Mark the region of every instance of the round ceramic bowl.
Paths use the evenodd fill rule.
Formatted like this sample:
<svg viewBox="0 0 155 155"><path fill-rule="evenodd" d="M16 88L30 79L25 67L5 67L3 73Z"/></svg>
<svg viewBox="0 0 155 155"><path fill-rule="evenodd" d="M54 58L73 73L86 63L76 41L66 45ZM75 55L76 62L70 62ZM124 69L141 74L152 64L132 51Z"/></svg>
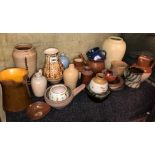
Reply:
<svg viewBox="0 0 155 155"><path fill-rule="evenodd" d="M56 84L58 85L54 85L50 88L49 95L49 99L53 101L62 101L68 98L69 97L69 93L67 87L65 85L61 84Z"/></svg>

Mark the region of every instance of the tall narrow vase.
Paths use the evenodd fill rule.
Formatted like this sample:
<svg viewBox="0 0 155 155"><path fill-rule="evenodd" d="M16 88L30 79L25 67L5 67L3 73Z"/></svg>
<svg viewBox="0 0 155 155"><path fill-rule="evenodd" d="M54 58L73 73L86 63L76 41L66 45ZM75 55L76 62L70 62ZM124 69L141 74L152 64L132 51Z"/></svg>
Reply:
<svg viewBox="0 0 155 155"><path fill-rule="evenodd" d="M126 45L125 41L120 37L112 36L108 38L103 42L102 49L106 51L106 55L105 66L107 69L110 69L111 65L111 62L115 60L120 61L122 60L125 54L126 49Z"/></svg>

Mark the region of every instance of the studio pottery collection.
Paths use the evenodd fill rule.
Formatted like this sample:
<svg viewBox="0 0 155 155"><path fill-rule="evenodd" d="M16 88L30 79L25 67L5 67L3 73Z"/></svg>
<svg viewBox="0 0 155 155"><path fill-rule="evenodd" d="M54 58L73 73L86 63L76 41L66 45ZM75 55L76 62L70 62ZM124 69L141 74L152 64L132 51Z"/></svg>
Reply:
<svg viewBox="0 0 155 155"><path fill-rule="evenodd" d="M99 102L104 103L104 100L108 98L115 91L121 91L125 86L135 90L140 87L142 82L148 79L152 72L152 69L155 64L154 58L146 55L139 55L136 63L129 65L123 60L126 49L126 43L121 37L111 36L104 40L102 46L88 49L79 55L71 59L64 52L60 51L56 48L51 47L43 50L44 56L44 63L42 67L37 70L37 51L32 44L16 44L13 50L12 55L15 67L7 68L0 71L0 82L2 89L3 103L2 102L4 110L10 112L17 112L26 110L26 116L31 120L37 120L46 116L52 108L58 109L62 109L68 106L81 91L87 94L89 98L95 102ZM32 95L36 97L38 101L32 103L31 99ZM31 84L27 84L29 80Z"/></svg>

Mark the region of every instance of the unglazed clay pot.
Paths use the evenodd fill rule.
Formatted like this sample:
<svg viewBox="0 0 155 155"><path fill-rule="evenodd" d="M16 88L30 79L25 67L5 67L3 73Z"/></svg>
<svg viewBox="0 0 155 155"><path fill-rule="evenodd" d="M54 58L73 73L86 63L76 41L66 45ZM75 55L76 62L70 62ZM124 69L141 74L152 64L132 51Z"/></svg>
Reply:
<svg viewBox="0 0 155 155"><path fill-rule="evenodd" d="M106 55L105 66L107 69L110 69L111 65L111 62L114 60L121 61L124 56L126 49L126 45L125 41L120 37L112 36L108 38L103 42L102 49L106 51Z"/></svg>
<svg viewBox="0 0 155 155"><path fill-rule="evenodd" d="M14 47L12 55L14 63L15 63L15 66L20 68L24 68L28 70L28 75L29 79L36 71L37 67L37 53L35 49L32 44L18 44Z"/></svg>
<svg viewBox="0 0 155 155"><path fill-rule="evenodd" d="M47 80L42 74L42 70L41 69L36 73L34 74L31 80L31 85L34 95L38 97L42 97L44 95L47 85Z"/></svg>
<svg viewBox="0 0 155 155"><path fill-rule="evenodd" d="M63 66L60 60L59 61L58 53L58 49L54 48L48 48L50 49L46 49L44 52L45 56L45 61L43 70L43 74L47 79L49 81L54 84L55 84L59 83L62 79L63 75Z"/></svg>
<svg viewBox="0 0 155 155"><path fill-rule="evenodd" d="M7 68L9 69L5 69L1 71L0 72L0 82L2 87L3 101L3 107L5 111L14 112L18 112L23 110L31 103L29 90L28 89L27 82L27 78L28 72L26 69L20 68Z"/></svg>
<svg viewBox="0 0 155 155"><path fill-rule="evenodd" d="M128 65L123 61L117 61L115 60L111 62L111 70L118 76L122 76L123 75L125 70L127 69Z"/></svg>
<svg viewBox="0 0 155 155"><path fill-rule="evenodd" d="M74 64L70 64L68 68L64 71L63 76L64 82L66 86L67 86L72 90L76 87L78 79L79 73L77 69L75 68Z"/></svg>
<svg viewBox="0 0 155 155"><path fill-rule="evenodd" d="M154 67L155 63L155 62L154 58L144 55L142 55L138 57L138 61L137 64L132 65L143 70L144 72L142 76L141 81L144 81L148 79L152 73L152 68Z"/></svg>

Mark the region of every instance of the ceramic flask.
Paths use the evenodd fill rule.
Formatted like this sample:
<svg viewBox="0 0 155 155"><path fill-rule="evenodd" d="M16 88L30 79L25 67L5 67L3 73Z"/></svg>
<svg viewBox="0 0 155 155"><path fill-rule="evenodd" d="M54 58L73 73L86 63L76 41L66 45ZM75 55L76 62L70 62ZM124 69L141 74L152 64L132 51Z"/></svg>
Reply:
<svg viewBox="0 0 155 155"><path fill-rule="evenodd" d="M97 94L101 94L107 92L108 88L108 83L106 79L104 77L103 73L97 73L96 75L91 81L89 85L89 87L91 90L93 92Z"/></svg>
<svg viewBox="0 0 155 155"><path fill-rule="evenodd" d="M64 71L63 76L64 82L66 86L67 86L72 90L75 88L78 80L79 73L77 69L75 68L74 64L70 64L68 68Z"/></svg>
<svg viewBox="0 0 155 155"><path fill-rule="evenodd" d="M34 74L31 80L31 85L33 92L36 97L42 97L43 96L47 86L47 80L42 74L42 70L41 69L36 73Z"/></svg>
<svg viewBox="0 0 155 155"><path fill-rule="evenodd" d="M108 38L103 42L102 49L106 51L106 55L105 66L107 69L110 69L111 65L111 62L115 60L120 61L121 61L124 56L126 49L126 44L124 40L120 37L114 36L112 36Z"/></svg>
<svg viewBox="0 0 155 155"><path fill-rule="evenodd" d="M61 53L59 58L65 69L68 68L70 62L68 57L63 53Z"/></svg>

